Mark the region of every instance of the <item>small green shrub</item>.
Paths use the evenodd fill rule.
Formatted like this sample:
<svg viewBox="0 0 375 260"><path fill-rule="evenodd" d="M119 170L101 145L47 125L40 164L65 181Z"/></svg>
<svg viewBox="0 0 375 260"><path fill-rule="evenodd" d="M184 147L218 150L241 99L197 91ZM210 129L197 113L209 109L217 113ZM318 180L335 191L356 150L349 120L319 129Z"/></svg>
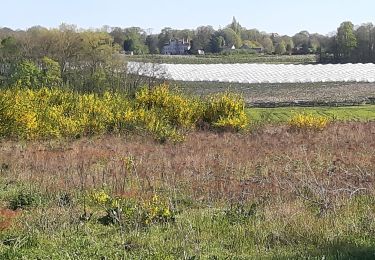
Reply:
<svg viewBox="0 0 375 260"><path fill-rule="evenodd" d="M21 209L25 209L34 206L38 201L38 196L35 195L37 194L27 193L21 190L21 192L14 196L9 202L9 208L13 210Z"/></svg>
<svg viewBox="0 0 375 260"><path fill-rule="evenodd" d="M175 211L170 206L167 200L155 195L150 199L142 203L133 200L114 197L110 196L105 190L101 190L93 193L91 196L94 205L98 206L106 213L99 220L102 224L107 225L116 224L128 226L143 225L159 224L162 223L173 222L175 218Z"/></svg>
<svg viewBox="0 0 375 260"><path fill-rule="evenodd" d="M138 211L139 213L138 205L133 201L120 198L113 197L109 195L105 190L99 190L101 191L94 192L91 197L95 205L101 206L99 207L104 210L106 215L99 218L99 222L105 225L111 225L118 224L122 225L133 226L138 223L139 216Z"/></svg>
<svg viewBox="0 0 375 260"><path fill-rule="evenodd" d="M169 204L166 200L161 198L157 195L154 195L151 200L144 203L143 208L143 219L145 224L148 225L158 223L162 223L173 222L175 219L175 214L174 212L169 205Z"/></svg>

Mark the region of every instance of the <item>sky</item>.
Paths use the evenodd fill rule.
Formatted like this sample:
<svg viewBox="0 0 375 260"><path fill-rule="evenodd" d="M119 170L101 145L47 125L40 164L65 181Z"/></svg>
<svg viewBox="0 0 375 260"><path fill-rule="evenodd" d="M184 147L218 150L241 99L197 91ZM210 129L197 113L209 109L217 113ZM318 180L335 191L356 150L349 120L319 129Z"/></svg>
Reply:
<svg viewBox="0 0 375 260"><path fill-rule="evenodd" d="M269 0L263 1L257 0L217 1L191 0L186 1L148 0L67 0L0 0L0 27L8 27L14 29L25 29L38 25L49 28L57 28L61 23L74 24L79 28L88 29L100 28L104 25L124 28L134 26L149 29L148 32L159 33L162 28L169 27L176 29L193 29L203 25L211 25L216 29L222 28L229 24L234 16L241 25L249 29L256 28L261 31L292 35L303 30L307 30L311 33L328 34L334 32L342 21L351 21L356 25L369 22L375 23L375 0L315 0L311 1L297 0Z"/></svg>

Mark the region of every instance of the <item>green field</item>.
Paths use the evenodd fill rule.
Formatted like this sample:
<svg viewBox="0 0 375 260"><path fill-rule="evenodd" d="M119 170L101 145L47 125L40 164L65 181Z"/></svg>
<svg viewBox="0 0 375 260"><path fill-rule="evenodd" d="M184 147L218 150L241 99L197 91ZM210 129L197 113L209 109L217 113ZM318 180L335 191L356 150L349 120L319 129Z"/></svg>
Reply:
<svg viewBox="0 0 375 260"><path fill-rule="evenodd" d="M299 113L311 113L311 114L324 116L334 120L341 121L359 121L363 122L375 120L375 105L368 105L364 106L338 107L297 107L267 108L251 108L247 109L247 113L252 120L256 122L269 123L286 123L294 114Z"/></svg>
<svg viewBox="0 0 375 260"><path fill-rule="evenodd" d="M127 61L143 62L160 63L183 64L207 64L230 63L276 63L298 64L317 63L317 55L275 55L243 54L221 55L216 55L210 54L208 55L199 55L201 56L193 55L144 55L124 56Z"/></svg>

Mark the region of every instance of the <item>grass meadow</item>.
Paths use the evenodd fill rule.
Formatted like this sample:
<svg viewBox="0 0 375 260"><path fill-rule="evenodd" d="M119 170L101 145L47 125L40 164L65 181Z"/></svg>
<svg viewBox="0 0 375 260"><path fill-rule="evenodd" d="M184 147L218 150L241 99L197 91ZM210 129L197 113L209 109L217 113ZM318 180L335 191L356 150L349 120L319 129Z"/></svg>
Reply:
<svg viewBox="0 0 375 260"><path fill-rule="evenodd" d="M115 93L93 94L82 94L64 90L43 88L39 90L8 89L1 92L0 127L2 138L0 142L0 259L302 259L375 259L375 123L374 106L315 108L245 108L245 101L237 95L230 94L214 95L207 99L201 100L170 92L167 86L152 89L141 89L132 100Z"/></svg>
<svg viewBox="0 0 375 260"><path fill-rule="evenodd" d="M291 259L295 258L326 259L373 259L375 255L374 147L375 122L333 123L322 131L294 131L285 126L267 126L245 134L198 131L189 133L184 142L160 144L153 139L135 135L127 136L112 135L71 140L27 141L2 141L0 156L1 169L0 178L0 258L5 259L226 259L252 259L256 258ZM163 203L155 202L155 195Z"/></svg>

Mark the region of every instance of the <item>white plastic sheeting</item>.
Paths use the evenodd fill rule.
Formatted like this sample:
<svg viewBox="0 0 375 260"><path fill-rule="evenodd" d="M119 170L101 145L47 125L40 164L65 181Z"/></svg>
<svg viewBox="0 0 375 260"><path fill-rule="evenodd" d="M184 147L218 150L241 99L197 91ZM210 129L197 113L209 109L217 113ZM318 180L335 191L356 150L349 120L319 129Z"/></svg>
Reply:
<svg viewBox="0 0 375 260"><path fill-rule="evenodd" d="M158 65L147 63L129 62L128 67L130 72L142 75L149 76L163 77L167 79L183 81L196 81L219 82L242 83L298 83L321 82L362 82L375 83L375 64L370 63L366 64L353 64L301 65L267 64L162 64Z"/></svg>

